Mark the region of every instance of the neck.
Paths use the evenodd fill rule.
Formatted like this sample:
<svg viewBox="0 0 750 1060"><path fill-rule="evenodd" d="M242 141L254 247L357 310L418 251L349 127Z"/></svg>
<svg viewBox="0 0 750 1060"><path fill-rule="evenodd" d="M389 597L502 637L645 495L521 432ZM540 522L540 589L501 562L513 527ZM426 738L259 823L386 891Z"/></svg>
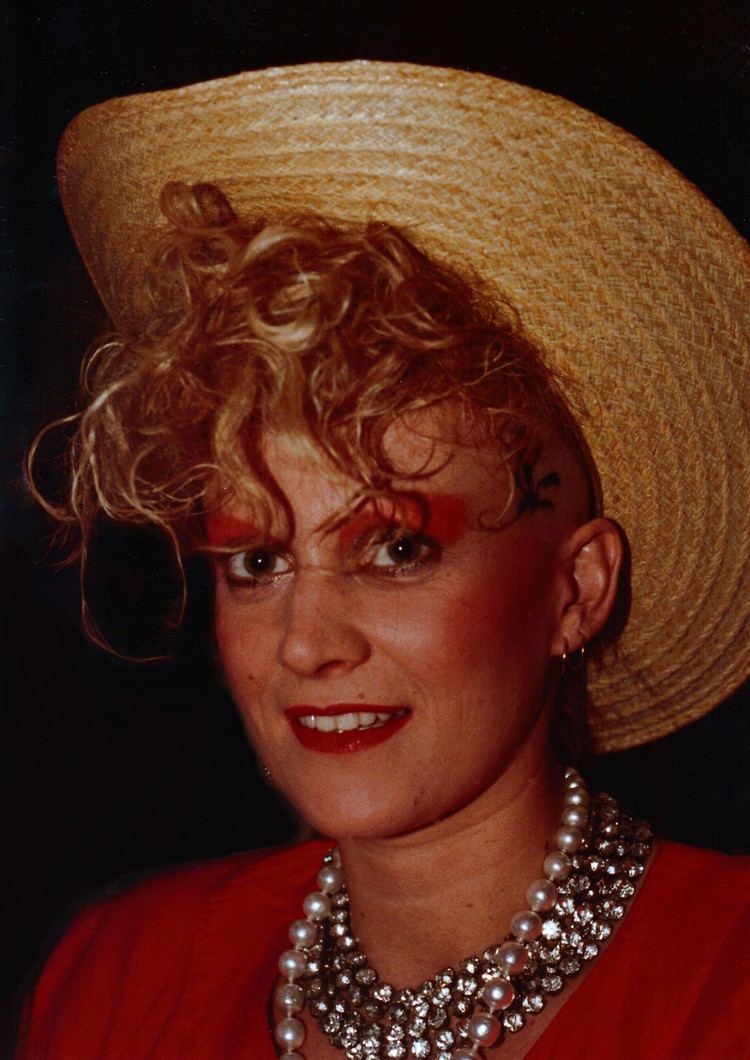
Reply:
<svg viewBox="0 0 750 1060"><path fill-rule="evenodd" d="M545 727L541 726L488 790L466 807L416 833L389 838L352 838L339 842L350 897L353 928L369 960L380 976L398 988L413 986L471 954L480 954L487 946L503 940L513 914L526 905L525 894L528 885L542 874L542 862L561 812L562 771L549 754Z"/></svg>

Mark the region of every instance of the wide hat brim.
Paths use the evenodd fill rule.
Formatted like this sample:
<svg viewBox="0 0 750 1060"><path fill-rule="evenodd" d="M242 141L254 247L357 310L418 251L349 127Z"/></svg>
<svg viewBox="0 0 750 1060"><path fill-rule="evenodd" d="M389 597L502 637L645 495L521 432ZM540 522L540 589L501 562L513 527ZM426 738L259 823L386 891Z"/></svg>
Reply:
<svg viewBox="0 0 750 1060"><path fill-rule="evenodd" d="M471 269L509 298L552 365L569 380L582 427L601 477L605 513L625 527L632 550L633 611L618 651L590 680L592 734L598 751L620 750L666 734L712 709L750 674L750 518L750 415L747 372L749 249L723 216L663 159L630 135L565 100L481 74L408 65L360 61L263 70L175 90L115 99L85 111L68 127L59 150L59 182L65 211L87 267L115 322L129 326L140 316L143 269L161 222L158 197L166 181L216 182L241 213L271 215L307 209L345 220L381 219L409 228L414 240L441 259Z"/></svg>

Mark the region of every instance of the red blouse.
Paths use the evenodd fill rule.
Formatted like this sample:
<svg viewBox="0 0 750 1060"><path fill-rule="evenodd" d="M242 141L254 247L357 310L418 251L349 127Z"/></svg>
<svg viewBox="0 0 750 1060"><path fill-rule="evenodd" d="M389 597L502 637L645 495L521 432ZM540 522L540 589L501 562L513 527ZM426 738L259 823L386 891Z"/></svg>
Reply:
<svg viewBox="0 0 750 1060"><path fill-rule="evenodd" d="M53 954L27 1006L18 1053L19 1060L270 1060L276 1056L269 1027L269 994L279 953L287 946L286 933L314 879L325 845L317 841L266 855L244 854L168 872L87 909L75 922ZM529 1053L530 1060L618 1060L750 1058L750 860L663 843L621 929L579 988L575 990Z"/></svg>

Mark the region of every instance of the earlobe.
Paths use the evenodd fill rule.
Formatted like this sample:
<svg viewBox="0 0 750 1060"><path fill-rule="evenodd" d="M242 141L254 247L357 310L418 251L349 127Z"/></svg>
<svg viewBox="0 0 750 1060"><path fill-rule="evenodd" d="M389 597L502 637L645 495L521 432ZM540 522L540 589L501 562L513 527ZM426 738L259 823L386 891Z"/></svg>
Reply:
<svg viewBox="0 0 750 1060"><path fill-rule="evenodd" d="M577 528L564 543L562 554L568 576L566 580L567 591L561 603L557 634L552 643L552 654L559 656L576 651L589 642L604 628L616 602L620 577L626 546L622 530L613 520L598 517Z"/></svg>

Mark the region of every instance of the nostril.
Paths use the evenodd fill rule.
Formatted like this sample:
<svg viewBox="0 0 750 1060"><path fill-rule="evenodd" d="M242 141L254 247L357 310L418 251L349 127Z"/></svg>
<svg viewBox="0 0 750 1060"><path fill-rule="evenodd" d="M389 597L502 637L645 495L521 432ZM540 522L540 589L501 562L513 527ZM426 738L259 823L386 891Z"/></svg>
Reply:
<svg viewBox="0 0 750 1060"><path fill-rule="evenodd" d="M332 660L321 665L316 672L316 675L322 677L349 670L359 664L341 660Z"/></svg>
<svg viewBox="0 0 750 1060"><path fill-rule="evenodd" d="M281 664L299 675L323 677L355 668L367 660L370 654L369 642L361 631L351 626L344 627L330 623L317 625L312 629L290 626L282 639L279 650L279 660Z"/></svg>

